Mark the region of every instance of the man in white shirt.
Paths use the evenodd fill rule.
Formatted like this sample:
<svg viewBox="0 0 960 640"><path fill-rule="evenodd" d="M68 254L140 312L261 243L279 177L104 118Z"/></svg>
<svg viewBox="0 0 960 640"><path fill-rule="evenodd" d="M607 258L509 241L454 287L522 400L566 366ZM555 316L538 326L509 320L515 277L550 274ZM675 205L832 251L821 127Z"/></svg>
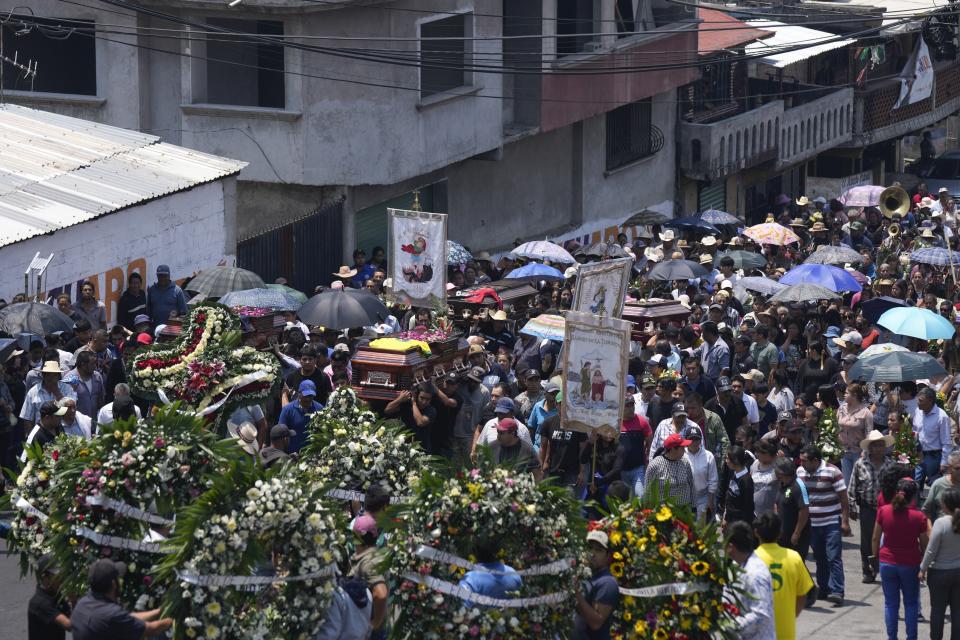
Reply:
<svg viewBox="0 0 960 640"><path fill-rule="evenodd" d="M695 493L694 498L694 505L698 519L705 520L711 517L715 510L715 497L718 485L718 477L717 466L713 454L702 447L703 436L699 426L684 428L683 439L692 442L686 449L685 456L690 464L693 471Z"/></svg>
<svg viewBox="0 0 960 640"><path fill-rule="evenodd" d="M490 419L481 427L477 431L473 447L475 452L476 447L483 444L490 445L497 441L497 426L500 420L507 418L513 418L517 424L517 436L532 446L532 441L528 427L516 419L516 406L514 400L504 397L498 400L494 408L495 417Z"/></svg>
<svg viewBox="0 0 960 640"><path fill-rule="evenodd" d="M66 412L61 418L61 425L62 429L65 434L77 436L89 440L92 438L92 422L90 417L78 412L76 408L76 401L72 398L68 397L64 397L57 403L59 407L66 408Z"/></svg>
<svg viewBox="0 0 960 640"><path fill-rule="evenodd" d="M916 392L917 408L912 415L913 430L916 435L922 451L922 458L915 471L915 479L921 490L924 486L925 481L931 484L946 471L948 458L953 449L953 445L950 419L944 411L936 405L936 392L929 387L925 387Z"/></svg>
<svg viewBox="0 0 960 640"><path fill-rule="evenodd" d="M696 423L689 420L685 405L682 403L675 403L672 409L672 417L661 421L654 431L648 456L648 460L652 460L665 441L670 435L677 434L683 434L685 430L690 427L697 427Z"/></svg>
<svg viewBox="0 0 960 640"><path fill-rule="evenodd" d="M39 423L41 415L40 408L44 403L50 401L55 402L64 397L71 397L76 399L76 393L72 387L61 380L61 371L58 362L54 360L44 362L40 370L42 378L41 383L31 387L27 393L19 415L24 431L29 433L35 424Z"/></svg>
<svg viewBox="0 0 960 640"><path fill-rule="evenodd" d="M114 401L106 404L99 409L97 416L97 425L108 425L112 424L115 418L114 412L115 410L115 404L119 401L128 401L132 402L129 386L125 383L118 383L114 388ZM140 409L134 405L135 416L138 420L142 418Z"/></svg>
<svg viewBox="0 0 960 640"><path fill-rule="evenodd" d="M735 398L742 401L747 411L748 420L753 429L756 430L760 420L758 404L750 393L744 393L746 382L744 376L740 375L733 376L731 383L732 394Z"/></svg>
<svg viewBox="0 0 960 640"><path fill-rule="evenodd" d="M773 606L773 580L769 569L754 551L755 539L751 526L745 522L739 521L731 524L727 532L726 555L740 565L743 570L738 579L739 586L743 589L742 606L737 621L740 626L740 638L744 640L776 640Z"/></svg>
<svg viewBox="0 0 960 640"><path fill-rule="evenodd" d="M650 402L654 396L657 383L653 377L645 375L641 381L641 388L640 392L634 394L635 404L637 414L647 418L647 412Z"/></svg>

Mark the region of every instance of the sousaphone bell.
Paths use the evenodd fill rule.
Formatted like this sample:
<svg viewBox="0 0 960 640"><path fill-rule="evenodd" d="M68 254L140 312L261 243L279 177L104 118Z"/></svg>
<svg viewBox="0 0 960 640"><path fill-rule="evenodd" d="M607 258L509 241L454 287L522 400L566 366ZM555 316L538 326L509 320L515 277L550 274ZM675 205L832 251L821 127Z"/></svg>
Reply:
<svg viewBox="0 0 960 640"><path fill-rule="evenodd" d="M907 214L910 208L910 198L908 193L902 188L898 186L891 186L884 189L879 196L879 208L883 216L887 218L892 218L895 214L902 217Z"/></svg>

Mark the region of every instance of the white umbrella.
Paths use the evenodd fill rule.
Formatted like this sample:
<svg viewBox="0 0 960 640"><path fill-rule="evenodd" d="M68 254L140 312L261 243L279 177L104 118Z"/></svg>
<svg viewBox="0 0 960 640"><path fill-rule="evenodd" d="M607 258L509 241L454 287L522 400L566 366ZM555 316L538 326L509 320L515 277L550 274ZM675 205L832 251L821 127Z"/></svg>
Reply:
<svg viewBox="0 0 960 640"><path fill-rule="evenodd" d="M561 246L552 242L545 240L541 241L533 241L524 243L513 249L510 253L528 258L566 264L576 264L575 258Z"/></svg>
<svg viewBox="0 0 960 640"><path fill-rule="evenodd" d="M869 347L859 354L859 358L865 358L895 352L906 352L910 350L905 347L891 343L883 343L881 344L874 344Z"/></svg>

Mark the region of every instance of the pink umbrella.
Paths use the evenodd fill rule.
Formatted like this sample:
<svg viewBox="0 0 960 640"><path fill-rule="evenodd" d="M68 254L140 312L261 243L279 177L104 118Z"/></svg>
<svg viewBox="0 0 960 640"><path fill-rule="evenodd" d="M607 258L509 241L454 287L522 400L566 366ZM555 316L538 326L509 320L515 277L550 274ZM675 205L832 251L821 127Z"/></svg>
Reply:
<svg viewBox="0 0 960 640"><path fill-rule="evenodd" d="M880 201L880 195L885 187L873 185L867 185L849 188L838 200L847 207L857 207L878 206Z"/></svg>

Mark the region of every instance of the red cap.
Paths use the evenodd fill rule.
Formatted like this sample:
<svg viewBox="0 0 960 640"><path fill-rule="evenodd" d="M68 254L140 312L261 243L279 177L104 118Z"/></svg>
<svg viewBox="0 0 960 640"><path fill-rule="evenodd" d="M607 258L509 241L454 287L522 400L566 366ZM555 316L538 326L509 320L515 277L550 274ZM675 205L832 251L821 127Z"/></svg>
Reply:
<svg viewBox="0 0 960 640"><path fill-rule="evenodd" d="M517 421L512 418L505 418L500 420L497 424L497 432L507 432L516 434L518 430L518 426Z"/></svg>
<svg viewBox="0 0 960 640"><path fill-rule="evenodd" d="M678 447L684 447L688 446L693 442L690 440L684 440L680 434L673 433L666 438L663 445L665 449L672 449Z"/></svg>
<svg viewBox="0 0 960 640"><path fill-rule="evenodd" d="M148 345L152 345L153 341L152 337L146 333L142 333L137 336L136 340L139 344Z"/></svg>

